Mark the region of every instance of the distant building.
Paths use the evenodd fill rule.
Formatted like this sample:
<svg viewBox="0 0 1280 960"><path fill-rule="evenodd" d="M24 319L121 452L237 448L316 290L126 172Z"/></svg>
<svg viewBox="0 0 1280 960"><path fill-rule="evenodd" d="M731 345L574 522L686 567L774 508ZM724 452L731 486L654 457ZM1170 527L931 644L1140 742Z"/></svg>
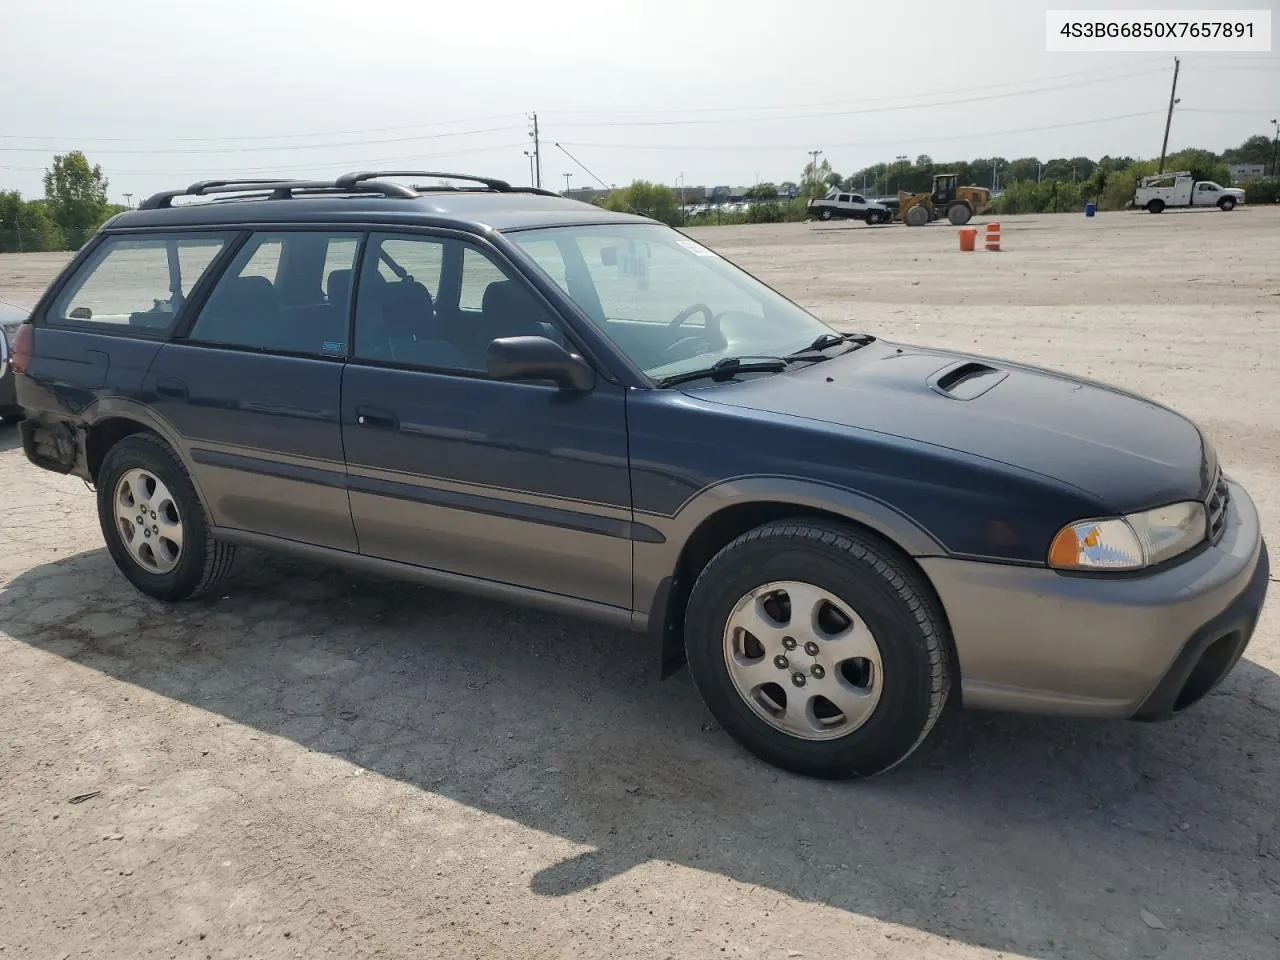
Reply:
<svg viewBox="0 0 1280 960"><path fill-rule="evenodd" d="M1230 177L1233 184L1237 184L1254 180L1262 179L1266 174L1266 164L1229 164L1228 168Z"/></svg>

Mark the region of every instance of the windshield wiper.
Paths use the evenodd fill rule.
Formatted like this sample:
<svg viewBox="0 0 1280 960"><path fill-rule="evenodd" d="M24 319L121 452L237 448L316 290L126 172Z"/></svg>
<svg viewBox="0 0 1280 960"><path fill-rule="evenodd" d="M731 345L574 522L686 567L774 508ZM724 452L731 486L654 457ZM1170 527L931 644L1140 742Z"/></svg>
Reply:
<svg viewBox="0 0 1280 960"><path fill-rule="evenodd" d="M792 360L779 357L729 357L724 358L709 366L671 375L657 381L657 387L665 387L698 379L709 378L716 382L722 382L731 379L739 373L758 372L783 372Z"/></svg>
<svg viewBox="0 0 1280 960"><path fill-rule="evenodd" d="M855 333L848 333L840 334L827 332L820 335L807 347L788 355L789 358L796 358L809 353L820 351L845 343L855 344L850 349L855 349L873 342L875 338L869 334Z"/></svg>

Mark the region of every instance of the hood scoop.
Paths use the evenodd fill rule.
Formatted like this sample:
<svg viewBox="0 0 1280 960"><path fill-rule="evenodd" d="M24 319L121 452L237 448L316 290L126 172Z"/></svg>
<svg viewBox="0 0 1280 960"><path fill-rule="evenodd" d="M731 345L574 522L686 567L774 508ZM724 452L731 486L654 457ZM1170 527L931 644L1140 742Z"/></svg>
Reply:
<svg viewBox="0 0 1280 960"><path fill-rule="evenodd" d="M946 366L928 377L927 384L934 392L954 400L972 400L985 393L1008 377L1008 371L1003 371L978 361L963 361Z"/></svg>

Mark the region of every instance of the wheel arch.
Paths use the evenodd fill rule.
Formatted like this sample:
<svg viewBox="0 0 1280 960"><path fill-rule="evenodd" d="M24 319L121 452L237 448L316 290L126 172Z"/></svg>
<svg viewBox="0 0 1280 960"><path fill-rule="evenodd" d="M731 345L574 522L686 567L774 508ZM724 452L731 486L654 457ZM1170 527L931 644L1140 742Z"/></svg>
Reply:
<svg viewBox="0 0 1280 960"><path fill-rule="evenodd" d="M96 401L83 412L79 428L82 432L85 479L95 483L103 460L109 449L125 437L138 432L149 432L163 440L183 462L184 467L191 473L191 465L176 431L149 407L136 401L121 397L105 397Z"/></svg>
<svg viewBox="0 0 1280 960"><path fill-rule="evenodd" d="M695 581L708 562L725 546L747 531L768 523L788 519L820 520L859 530L898 555L920 577L945 619L945 610L933 584L915 557L945 555L947 551L928 531L887 505L853 492L775 478L760 478L721 485L733 489L702 494L713 501L692 512L688 506L674 519L685 518L681 536L674 540L677 550L669 551L653 587L646 628L658 660L660 678L668 677L685 665L683 617ZM637 550L637 582L643 580L642 558ZM952 652L952 666L958 685L959 671Z"/></svg>

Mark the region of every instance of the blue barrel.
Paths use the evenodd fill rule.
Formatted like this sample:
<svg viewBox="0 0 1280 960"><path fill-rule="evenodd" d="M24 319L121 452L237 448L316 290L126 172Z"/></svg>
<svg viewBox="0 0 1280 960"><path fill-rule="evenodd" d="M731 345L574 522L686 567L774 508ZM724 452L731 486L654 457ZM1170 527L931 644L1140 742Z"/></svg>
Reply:
<svg viewBox="0 0 1280 960"><path fill-rule="evenodd" d="M1090 202L1085 205L1085 217L1094 217L1096 212L1096 203Z"/></svg>

